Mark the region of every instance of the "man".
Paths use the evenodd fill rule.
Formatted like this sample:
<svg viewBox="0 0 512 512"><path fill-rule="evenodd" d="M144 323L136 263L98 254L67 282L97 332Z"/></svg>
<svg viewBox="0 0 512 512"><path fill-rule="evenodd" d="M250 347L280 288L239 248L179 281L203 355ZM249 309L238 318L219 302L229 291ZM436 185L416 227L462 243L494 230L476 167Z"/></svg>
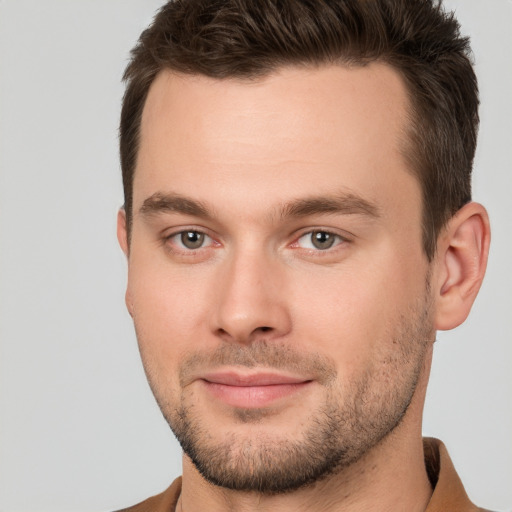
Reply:
<svg viewBox="0 0 512 512"><path fill-rule="evenodd" d="M409 511L480 510L470 503L441 442L421 437L421 419L436 330L452 329L466 319L484 276L489 244L489 221L484 207L471 201L470 176L476 141L478 96L467 40L459 35L458 23L435 3L424 0L344 0L320 1L183 0L167 3L141 37L125 73L127 84L120 129L125 204L118 217L118 239L128 259L127 307L132 316L147 377L160 408L183 448L183 476L163 493L127 510L140 511L308 511L400 510Z"/></svg>

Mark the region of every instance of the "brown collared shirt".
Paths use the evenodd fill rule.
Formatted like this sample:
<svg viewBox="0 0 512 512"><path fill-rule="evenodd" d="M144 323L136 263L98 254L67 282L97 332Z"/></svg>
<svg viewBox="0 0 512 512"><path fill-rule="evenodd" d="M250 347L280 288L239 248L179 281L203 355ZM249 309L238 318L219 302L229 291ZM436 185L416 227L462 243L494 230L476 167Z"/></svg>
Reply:
<svg viewBox="0 0 512 512"><path fill-rule="evenodd" d="M489 512L472 504L467 495L444 445L441 441L431 438L424 438L425 463L428 475L434 490L429 503L425 512ZM175 512L181 489L181 477L178 477L167 490L136 505L117 512Z"/></svg>

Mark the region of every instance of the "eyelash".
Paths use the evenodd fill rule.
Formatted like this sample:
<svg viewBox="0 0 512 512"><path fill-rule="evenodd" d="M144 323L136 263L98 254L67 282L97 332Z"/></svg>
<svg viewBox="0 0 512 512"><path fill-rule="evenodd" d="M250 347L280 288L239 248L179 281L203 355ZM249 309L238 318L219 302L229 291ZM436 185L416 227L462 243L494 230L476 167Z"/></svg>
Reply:
<svg viewBox="0 0 512 512"><path fill-rule="evenodd" d="M174 232L169 235L164 237L164 244L177 246L177 248L170 247L172 251L189 255L195 254L199 251L206 249L212 245L220 246L220 243L215 241L210 235L201 230L195 229L182 229L181 231ZM190 248L183 246L183 242L180 238L187 234L195 234L203 237L211 241L208 246L201 245L200 247L194 248ZM173 239L176 239L176 242L172 243Z"/></svg>
<svg viewBox="0 0 512 512"><path fill-rule="evenodd" d="M326 229L317 228L302 233L291 245L292 248L301 248L306 250L312 253L329 253L335 250L339 246L349 241L348 239L337 233L330 231ZM316 245L313 241L313 237L315 234L320 235L327 235L328 237L332 237L332 245L324 248L315 247L307 248L300 246L299 241L305 237L309 236L311 245Z"/></svg>
<svg viewBox="0 0 512 512"><path fill-rule="evenodd" d="M174 232L164 237L163 242L168 247L171 252L189 257L199 255L201 252L210 248L220 247L221 243L217 241L211 236L204 231L199 229L181 229L180 231ZM288 246L295 250L302 249L310 254L320 257L331 253L337 249L340 245L344 245L350 241L347 238L337 233L325 229L317 228L303 232ZM333 237L333 241L331 245L323 249L316 247L301 247L300 240L308 236L312 237L315 234L320 235L327 235L327 237ZM182 236L188 234L194 234L210 241L207 246L203 244L196 248L184 247ZM312 246L315 242L310 242Z"/></svg>

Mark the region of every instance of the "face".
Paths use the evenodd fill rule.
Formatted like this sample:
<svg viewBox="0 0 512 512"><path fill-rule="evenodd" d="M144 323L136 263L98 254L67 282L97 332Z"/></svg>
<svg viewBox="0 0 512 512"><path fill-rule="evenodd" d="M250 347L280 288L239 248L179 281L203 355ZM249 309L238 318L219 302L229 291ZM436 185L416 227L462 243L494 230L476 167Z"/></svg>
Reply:
<svg viewBox="0 0 512 512"><path fill-rule="evenodd" d="M161 72L152 86L143 113L139 154L135 177L127 304L132 315L147 376L164 415L184 448L186 461L210 481L229 488L273 493L294 489L348 467L374 448L408 416L429 343L434 335L428 287L428 263L422 251L420 187L408 170L401 152L407 115L407 94L398 74L384 65L374 64L364 67L331 66L315 69L285 69L258 81L219 80ZM121 242L126 237L120 216Z"/></svg>

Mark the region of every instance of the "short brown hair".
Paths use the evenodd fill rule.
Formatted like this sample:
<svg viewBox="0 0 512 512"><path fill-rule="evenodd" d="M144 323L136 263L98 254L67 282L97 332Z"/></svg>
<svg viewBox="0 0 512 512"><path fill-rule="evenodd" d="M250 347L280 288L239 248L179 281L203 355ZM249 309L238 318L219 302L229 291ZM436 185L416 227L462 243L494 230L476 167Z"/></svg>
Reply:
<svg viewBox="0 0 512 512"><path fill-rule="evenodd" d="M375 61L387 63L401 73L409 93L411 109L404 154L412 171L421 184L423 199L423 246L429 260L435 254L438 234L453 214L471 199L471 175L478 125L478 86L471 63L469 39L460 35L460 28L452 13L443 11L441 0L172 0L161 8L150 27L142 33L124 74L127 87L123 101L120 128L120 151L128 229L131 223L133 179L136 165L142 112L149 89L157 74L164 69L190 74L199 74L220 79L233 78L259 78L285 65L314 66L325 64L363 65Z"/></svg>

